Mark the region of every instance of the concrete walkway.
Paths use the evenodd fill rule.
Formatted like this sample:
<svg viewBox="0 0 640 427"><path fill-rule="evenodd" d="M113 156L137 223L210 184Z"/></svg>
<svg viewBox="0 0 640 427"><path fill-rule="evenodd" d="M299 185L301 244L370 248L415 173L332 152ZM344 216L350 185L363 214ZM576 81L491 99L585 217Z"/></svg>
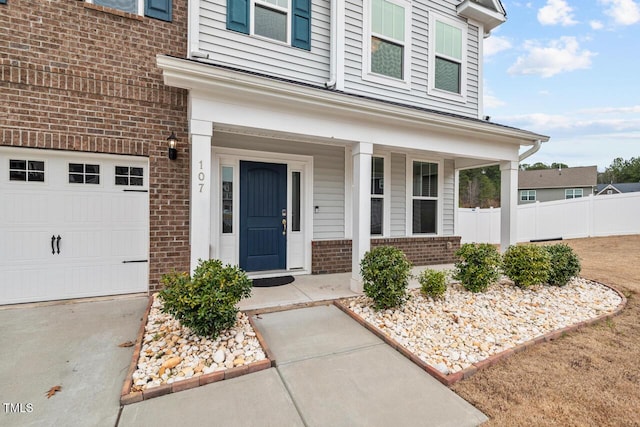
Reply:
<svg viewBox="0 0 640 427"><path fill-rule="evenodd" d="M269 426L394 426L474 426L488 420L483 414L380 340L334 306L313 307L265 314L255 316L256 323L275 356L278 366L261 372L130 405L123 408L119 426L125 427L158 425Z"/></svg>
<svg viewBox="0 0 640 427"><path fill-rule="evenodd" d="M120 408L119 401L120 392L132 355L132 348L120 348L118 344L135 339L148 299L140 296L106 300L0 307L0 426L120 426L124 427L194 425L233 426L465 426L478 425L486 420L485 416L335 307L328 305L254 315L254 319L276 358L277 367L205 386L148 400ZM277 307L354 295L348 288L349 275L307 276L283 287L255 289L253 299L243 301L244 309ZM63 389L48 399L46 392L57 384Z"/></svg>

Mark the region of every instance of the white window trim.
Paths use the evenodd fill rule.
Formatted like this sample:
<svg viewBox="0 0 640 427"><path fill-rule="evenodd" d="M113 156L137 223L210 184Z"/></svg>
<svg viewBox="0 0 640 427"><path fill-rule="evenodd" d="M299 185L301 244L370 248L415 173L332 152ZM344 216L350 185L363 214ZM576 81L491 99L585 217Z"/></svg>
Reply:
<svg viewBox="0 0 640 427"><path fill-rule="evenodd" d="M262 40L287 46L291 46L291 24L292 4L292 0L288 0L288 7L284 8L261 0L251 0L250 11L250 35L259 39ZM255 33L255 11L256 5L257 5L276 11L286 13L286 41L282 41L256 34Z"/></svg>
<svg viewBox="0 0 640 427"><path fill-rule="evenodd" d="M390 189L391 181L391 172L390 153L380 153L374 152L372 157L382 158L384 166L383 175L384 182L383 183L383 195L378 195L370 194L371 198L379 198L383 199L383 214L382 235L371 235L371 239L382 238L386 238L390 237L391 219L390 221L391 211L391 202L390 198L391 188Z"/></svg>
<svg viewBox="0 0 640 427"><path fill-rule="evenodd" d="M144 14L145 0L136 0L137 2L137 12L136 14L140 16L144 16ZM85 0L86 2L91 4L95 4L95 0ZM126 12L114 7L109 6L111 7L108 8L116 10L120 10L122 12L129 13L131 12Z"/></svg>
<svg viewBox="0 0 640 427"><path fill-rule="evenodd" d="M537 199L537 194L536 190L520 190L520 201L536 201ZM529 198L532 193L534 198L532 199ZM526 193L526 198L523 198L523 197Z"/></svg>
<svg viewBox="0 0 640 427"><path fill-rule="evenodd" d="M48 185L49 179L48 160L39 157L13 156L11 154L6 157L7 174L6 175L6 183L10 185L33 185L44 186ZM27 178L25 181L17 180L11 180L10 177L11 170L10 165L10 160L23 160L27 162L27 171ZM44 181L32 181L28 180L28 171L29 173L28 164L29 161L36 162L44 162L44 170L42 171L44 174Z"/></svg>
<svg viewBox="0 0 640 427"><path fill-rule="evenodd" d="M395 87L400 89L409 90L411 81L411 45L412 33L411 22L412 12L411 3L403 0L385 0L405 8L405 39L403 44L403 79L399 79L371 72L371 39L372 35L394 43L399 44L397 40L393 40L371 32L371 0L363 0L363 38L362 43L363 47L362 58L362 79L368 81L379 84Z"/></svg>
<svg viewBox="0 0 640 427"><path fill-rule="evenodd" d="M438 236L442 235L443 224L444 200L443 194L444 188L444 164L442 160L438 159L419 157L413 157L407 156L406 163L406 236ZM413 162L423 162L438 164L438 197L413 196ZM437 200L436 233L413 233L413 211L412 207L414 198L424 200Z"/></svg>
<svg viewBox="0 0 640 427"><path fill-rule="evenodd" d="M428 94L434 96L448 99L459 102L466 102L467 96L467 77L468 59L467 50L468 30L467 25L463 22L455 20L430 11L429 18L429 62L428 85ZM436 51L436 20L457 28L462 31L462 51L460 86L460 94L458 94L435 88L435 73ZM458 62L458 60L450 57L442 56L445 59Z"/></svg>

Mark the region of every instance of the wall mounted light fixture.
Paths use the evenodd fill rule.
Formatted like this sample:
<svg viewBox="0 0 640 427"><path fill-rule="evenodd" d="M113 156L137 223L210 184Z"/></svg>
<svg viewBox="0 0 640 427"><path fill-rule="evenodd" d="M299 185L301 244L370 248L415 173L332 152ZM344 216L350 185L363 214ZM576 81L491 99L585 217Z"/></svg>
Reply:
<svg viewBox="0 0 640 427"><path fill-rule="evenodd" d="M168 152L168 158L171 160L176 160L177 158L177 137L176 137L174 132L172 131L170 136L167 139L169 145Z"/></svg>

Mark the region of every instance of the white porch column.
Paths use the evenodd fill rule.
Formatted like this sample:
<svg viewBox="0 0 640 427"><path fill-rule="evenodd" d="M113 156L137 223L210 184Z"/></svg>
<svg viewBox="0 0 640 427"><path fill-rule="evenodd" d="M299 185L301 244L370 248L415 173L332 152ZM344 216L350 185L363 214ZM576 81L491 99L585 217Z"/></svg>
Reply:
<svg viewBox="0 0 640 427"><path fill-rule="evenodd" d="M353 148L352 154L353 164L353 177L352 216L353 220L352 233L352 270L351 289L355 292L361 292L363 288L360 272L360 262L364 255L370 248L371 182L371 160L373 152L373 144L361 142L356 144Z"/></svg>
<svg viewBox="0 0 640 427"><path fill-rule="evenodd" d="M190 228L191 252L190 259L191 273L196 268L199 259L209 259L210 253L211 195L212 191L211 187L211 142L213 131L213 125L212 121L190 120L191 144L191 213Z"/></svg>
<svg viewBox="0 0 640 427"><path fill-rule="evenodd" d="M500 163L501 177L501 221L500 238L501 252L504 252L511 245L517 243L517 231L518 183L518 169L519 165L517 161L505 161Z"/></svg>

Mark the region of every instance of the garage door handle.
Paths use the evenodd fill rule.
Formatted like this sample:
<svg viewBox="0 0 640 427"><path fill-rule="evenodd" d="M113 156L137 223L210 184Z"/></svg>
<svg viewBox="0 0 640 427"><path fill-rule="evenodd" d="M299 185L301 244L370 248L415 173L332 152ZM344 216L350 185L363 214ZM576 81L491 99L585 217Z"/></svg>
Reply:
<svg viewBox="0 0 640 427"><path fill-rule="evenodd" d="M61 235L57 236L56 242L57 248L57 254L60 254L60 243L61 237L59 236Z"/></svg>
<svg viewBox="0 0 640 427"><path fill-rule="evenodd" d="M51 244L52 254L55 254L54 244L55 240L55 235L52 235L51 240Z"/></svg>

